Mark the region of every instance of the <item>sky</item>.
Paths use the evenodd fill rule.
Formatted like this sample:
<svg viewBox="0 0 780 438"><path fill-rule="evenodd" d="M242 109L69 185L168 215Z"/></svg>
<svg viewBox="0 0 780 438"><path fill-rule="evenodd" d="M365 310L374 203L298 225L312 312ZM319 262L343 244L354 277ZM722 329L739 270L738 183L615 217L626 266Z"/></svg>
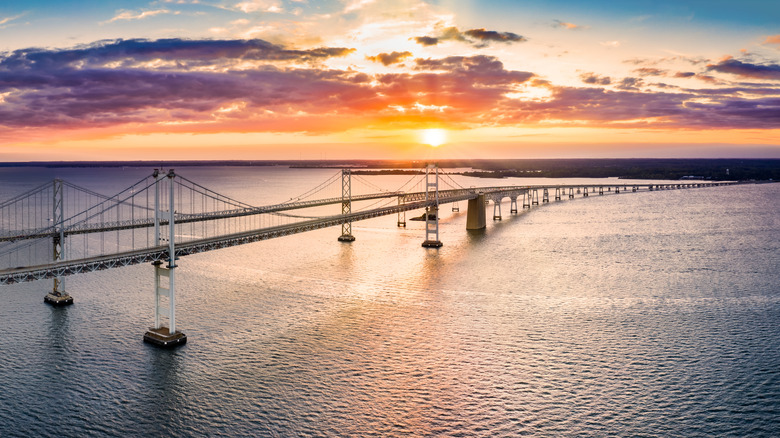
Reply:
<svg viewBox="0 0 780 438"><path fill-rule="evenodd" d="M541 1L503 0L128 0L124 1L4 0L0 5L0 161L104 160L549 158L712 157L780 158L780 1L561 0Z"/></svg>

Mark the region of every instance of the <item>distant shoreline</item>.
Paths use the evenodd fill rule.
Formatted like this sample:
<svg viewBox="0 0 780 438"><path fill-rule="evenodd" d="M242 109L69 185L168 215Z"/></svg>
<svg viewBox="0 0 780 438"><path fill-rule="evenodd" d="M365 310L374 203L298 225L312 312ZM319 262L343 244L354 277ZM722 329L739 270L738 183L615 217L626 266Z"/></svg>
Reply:
<svg viewBox="0 0 780 438"><path fill-rule="evenodd" d="M737 180L742 181L753 180L780 181L780 159L683 159L633 158L629 159L516 159L494 160L440 160L436 163L443 169L460 169L456 173L467 177L488 178L513 178L534 177L557 178L610 178L660 180ZM217 166L234 167L265 167L276 166L300 169L329 169L352 168L354 174L367 175L409 175L422 173L427 162L420 160L223 160L197 161L193 160L179 161L156 160L152 161L84 161L62 162L52 161L30 162L0 162L0 168L31 167L66 168L134 167L161 168Z"/></svg>

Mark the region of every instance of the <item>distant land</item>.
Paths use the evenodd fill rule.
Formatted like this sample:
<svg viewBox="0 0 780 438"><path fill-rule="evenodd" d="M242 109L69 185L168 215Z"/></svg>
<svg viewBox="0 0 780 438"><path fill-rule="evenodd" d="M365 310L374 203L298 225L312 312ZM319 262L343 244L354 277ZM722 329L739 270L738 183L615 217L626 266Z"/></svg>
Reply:
<svg viewBox="0 0 780 438"><path fill-rule="evenodd" d="M518 159L484 160L457 159L437 160L439 167L446 169L458 169L458 173L466 176L486 178L529 177L570 178L594 178L655 179L674 180L690 178L708 180L749 180L780 181L780 159L635 159ZM70 167L131 167L168 168L200 166L283 166L295 168L352 168L356 174L400 174L419 173L428 163L424 161L379 160L230 160L208 161L90 161L68 162L0 162L0 167L49 167L53 168Z"/></svg>

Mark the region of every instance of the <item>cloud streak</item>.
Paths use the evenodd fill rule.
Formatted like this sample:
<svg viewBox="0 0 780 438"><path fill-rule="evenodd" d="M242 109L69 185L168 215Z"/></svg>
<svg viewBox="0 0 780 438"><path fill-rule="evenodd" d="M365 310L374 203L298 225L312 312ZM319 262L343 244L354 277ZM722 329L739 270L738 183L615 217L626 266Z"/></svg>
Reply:
<svg viewBox="0 0 780 438"><path fill-rule="evenodd" d="M168 14L178 14L178 12L173 12L167 9L159 9L157 10L153 10L138 12L129 11L125 10L120 11L113 17L105 22L103 23L110 23L118 21L122 21L139 20L159 15Z"/></svg>

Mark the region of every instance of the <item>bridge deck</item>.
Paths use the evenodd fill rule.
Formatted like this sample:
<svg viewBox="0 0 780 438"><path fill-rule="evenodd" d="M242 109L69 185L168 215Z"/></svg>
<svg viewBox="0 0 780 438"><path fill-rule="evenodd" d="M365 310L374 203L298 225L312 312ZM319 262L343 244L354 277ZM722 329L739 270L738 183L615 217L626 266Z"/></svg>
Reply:
<svg viewBox="0 0 780 438"><path fill-rule="evenodd" d="M175 256L177 257L314 230L401 212L426 208L436 205L436 200L425 200L426 192L403 193L399 192L387 192L351 197L351 202L384 198L399 197L399 205L378 208L308 220L215 237L176 243ZM5 284L64 276L142 263L169 260L168 245L78 259L61 261L35 266L26 266L0 270L0 284ZM600 187L611 187L647 189L654 187L696 187L722 185L727 183L686 183L672 184L597 184L513 186L443 190L439 192L439 204L443 204L472 199L481 194L496 202L506 197L517 197L531 190L580 189L594 189ZM341 203L343 198L329 198L319 200L206 213L195 216L176 216L176 224L230 218ZM119 222L107 222L93 228L86 227L67 229L63 234L67 235L120 230L155 226L152 219L143 221ZM52 231L0 237L0 241L9 241L42 237L53 237L60 233ZM161 221L162 226L168 221Z"/></svg>

